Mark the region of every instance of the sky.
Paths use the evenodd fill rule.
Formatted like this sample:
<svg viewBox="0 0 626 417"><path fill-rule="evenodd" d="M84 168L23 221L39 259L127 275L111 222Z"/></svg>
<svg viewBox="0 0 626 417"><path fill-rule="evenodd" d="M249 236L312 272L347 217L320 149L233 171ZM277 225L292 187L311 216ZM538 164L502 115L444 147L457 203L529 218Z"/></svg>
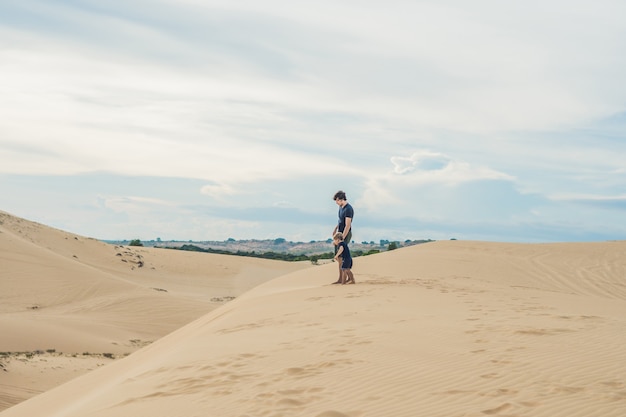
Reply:
<svg viewBox="0 0 626 417"><path fill-rule="evenodd" d="M278 0L4 0L0 2L0 210L73 233L98 239L187 240L271 239L280 237L295 241L326 240L338 221L334 193L343 189L354 208L353 240L455 239L518 242L626 240L626 3L622 0L432 0L339 0L310 2Z"/></svg>

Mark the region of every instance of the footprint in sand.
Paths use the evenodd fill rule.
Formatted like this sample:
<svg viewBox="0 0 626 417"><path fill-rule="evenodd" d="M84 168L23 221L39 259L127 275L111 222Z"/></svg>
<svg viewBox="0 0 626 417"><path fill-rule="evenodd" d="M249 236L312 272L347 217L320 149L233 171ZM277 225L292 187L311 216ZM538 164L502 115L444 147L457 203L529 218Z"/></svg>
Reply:
<svg viewBox="0 0 626 417"><path fill-rule="evenodd" d="M510 408L511 408L511 404L509 403L505 403L495 408L484 410L481 412L488 415L492 415L497 414Z"/></svg>

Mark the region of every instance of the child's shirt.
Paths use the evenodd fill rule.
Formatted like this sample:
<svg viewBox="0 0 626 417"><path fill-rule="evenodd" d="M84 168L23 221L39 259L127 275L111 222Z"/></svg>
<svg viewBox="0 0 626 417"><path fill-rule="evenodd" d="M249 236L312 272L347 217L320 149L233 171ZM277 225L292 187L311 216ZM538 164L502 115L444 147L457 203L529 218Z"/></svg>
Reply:
<svg viewBox="0 0 626 417"><path fill-rule="evenodd" d="M340 243L339 241L338 247L342 247L343 249L343 251L340 256L345 260L349 259L353 259L351 257L350 251L346 242L342 241Z"/></svg>

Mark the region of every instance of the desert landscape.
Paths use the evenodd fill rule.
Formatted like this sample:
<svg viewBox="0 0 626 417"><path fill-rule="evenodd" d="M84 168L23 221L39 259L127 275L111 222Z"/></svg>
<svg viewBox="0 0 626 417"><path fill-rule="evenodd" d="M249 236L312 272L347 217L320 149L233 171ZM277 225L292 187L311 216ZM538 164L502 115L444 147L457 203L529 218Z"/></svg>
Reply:
<svg viewBox="0 0 626 417"><path fill-rule="evenodd" d="M623 417L626 405L626 241L532 244L469 241L437 241L354 259L355 285L330 285L336 277L336 264L291 263L233 256L112 245L57 230L0 212L0 399L1 417L193 417L275 417L306 416L317 417L444 416Z"/></svg>
<svg viewBox="0 0 626 417"><path fill-rule="evenodd" d="M108 245L97 240L71 234L0 212L0 411L82 374L129 354L216 308L262 282L301 268L309 267L310 263L275 262L259 259L146 248Z"/></svg>

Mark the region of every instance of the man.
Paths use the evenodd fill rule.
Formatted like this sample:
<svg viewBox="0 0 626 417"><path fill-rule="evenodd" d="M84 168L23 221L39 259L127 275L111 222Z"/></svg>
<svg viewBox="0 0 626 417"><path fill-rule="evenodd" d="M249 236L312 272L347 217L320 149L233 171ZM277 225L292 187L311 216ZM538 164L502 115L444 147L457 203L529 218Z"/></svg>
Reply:
<svg viewBox="0 0 626 417"><path fill-rule="evenodd" d="M341 232L343 236L343 241L350 244L352 236L352 220L354 215L354 211L351 205L347 201L346 193L343 191L337 191L333 198L335 202L339 207L338 216L338 223L333 230L331 236L334 237L337 232ZM342 278L341 262L339 262L339 277L337 281L332 284L341 284ZM337 250L337 246L335 246L335 254Z"/></svg>

